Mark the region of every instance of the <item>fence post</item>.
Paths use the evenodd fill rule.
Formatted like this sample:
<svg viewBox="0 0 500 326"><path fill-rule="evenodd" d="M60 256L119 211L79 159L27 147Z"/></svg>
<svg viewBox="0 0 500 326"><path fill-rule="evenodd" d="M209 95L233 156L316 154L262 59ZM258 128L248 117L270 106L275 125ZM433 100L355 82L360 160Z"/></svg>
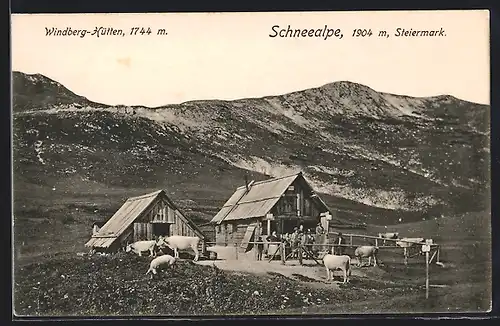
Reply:
<svg viewBox="0 0 500 326"><path fill-rule="evenodd" d="M283 265L285 265L285 257L286 259L285 255L286 253L285 248L285 244L283 241L280 245L280 249L281 263Z"/></svg>
<svg viewBox="0 0 500 326"><path fill-rule="evenodd" d="M254 252L254 260L258 260L258 247L257 249L258 244L256 243L254 243L252 247L252 249Z"/></svg>
<svg viewBox="0 0 500 326"><path fill-rule="evenodd" d="M405 267L408 263L407 247L406 249L406 247L403 248L404 254L404 261Z"/></svg>
<svg viewBox="0 0 500 326"><path fill-rule="evenodd" d="M237 243L234 244L235 250L235 255L237 261L238 259L238 248Z"/></svg>
<svg viewBox="0 0 500 326"><path fill-rule="evenodd" d="M302 265L303 265L302 257L303 253L302 248L302 244L299 244L298 251L299 264Z"/></svg>
<svg viewBox="0 0 500 326"><path fill-rule="evenodd" d="M354 236L350 235L350 244L352 247L353 243L353 237Z"/></svg>
<svg viewBox="0 0 500 326"><path fill-rule="evenodd" d="M426 299L430 298L429 297L429 251L426 251Z"/></svg>

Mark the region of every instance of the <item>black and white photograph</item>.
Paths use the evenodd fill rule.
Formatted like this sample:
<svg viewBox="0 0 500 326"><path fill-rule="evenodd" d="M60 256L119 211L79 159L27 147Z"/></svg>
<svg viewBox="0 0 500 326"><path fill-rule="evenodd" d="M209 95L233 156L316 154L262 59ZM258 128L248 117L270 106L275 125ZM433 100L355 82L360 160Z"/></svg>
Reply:
<svg viewBox="0 0 500 326"><path fill-rule="evenodd" d="M12 312L15 317L105 317L284 316L366 314L405 314L487 312L492 310L491 182L490 174L490 30L488 10L427 11L253 12L95 14L11 14L12 124Z"/></svg>

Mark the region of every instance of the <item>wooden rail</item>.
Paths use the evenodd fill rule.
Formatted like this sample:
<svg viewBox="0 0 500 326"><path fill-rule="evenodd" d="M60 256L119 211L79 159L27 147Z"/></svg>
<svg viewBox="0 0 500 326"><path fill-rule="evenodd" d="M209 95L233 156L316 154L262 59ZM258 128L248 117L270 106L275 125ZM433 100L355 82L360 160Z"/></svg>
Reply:
<svg viewBox="0 0 500 326"><path fill-rule="evenodd" d="M375 246L382 249L403 249L404 263L406 266L408 263L408 258L410 258L420 254L419 252L411 256L408 252L410 248L397 246L395 242L400 242L409 243L417 245L422 245L426 243L409 240L395 239L387 239L375 236L352 234L343 234L343 236L349 237L349 244L322 243L302 244L307 248L308 246L317 247L331 247L332 250L328 249L328 252L333 251L333 247L345 247L349 248L358 247L360 244L353 244L353 238L374 239L375 241ZM247 244L277 245L278 247L272 255L271 261L279 251L283 265L287 257L285 257L285 247L284 242L263 242L251 241ZM431 259L436 258L436 264L441 265L443 264L439 261L440 255L440 245L433 243L434 244L429 244L430 248L435 251ZM378 246L378 240L383 241L391 241L395 243L395 245L390 246ZM206 245L215 245L228 246L228 243L207 242ZM334 234L338 235L338 232L329 232L328 234ZM236 249L236 257L238 257L238 250ZM302 258L299 254L299 261L302 261ZM238 247L238 246L235 242L234 247Z"/></svg>
<svg viewBox="0 0 500 326"><path fill-rule="evenodd" d="M91 238L114 238L118 237L114 234L109 234L105 235L92 235Z"/></svg>
<svg viewBox="0 0 500 326"><path fill-rule="evenodd" d="M343 236L348 237L349 237L351 246L352 244L352 240L353 238L372 239L378 241L378 240L383 241L387 241L396 243L397 242L402 242L416 244L422 244L424 243L408 240L403 240L403 238L397 239L389 239L376 236L364 235L354 234L342 233ZM328 235L333 234L338 236L339 232L329 232ZM432 244L433 246L437 246L437 244Z"/></svg>

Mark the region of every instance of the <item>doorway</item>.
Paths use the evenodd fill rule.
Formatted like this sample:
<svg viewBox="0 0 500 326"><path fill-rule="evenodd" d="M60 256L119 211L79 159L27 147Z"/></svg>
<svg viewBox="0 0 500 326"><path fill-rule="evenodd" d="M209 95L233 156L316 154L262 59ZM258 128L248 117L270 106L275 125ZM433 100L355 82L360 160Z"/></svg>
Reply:
<svg viewBox="0 0 500 326"><path fill-rule="evenodd" d="M170 232L170 224L168 223L152 223L152 229L153 237L156 238L159 236L169 236Z"/></svg>

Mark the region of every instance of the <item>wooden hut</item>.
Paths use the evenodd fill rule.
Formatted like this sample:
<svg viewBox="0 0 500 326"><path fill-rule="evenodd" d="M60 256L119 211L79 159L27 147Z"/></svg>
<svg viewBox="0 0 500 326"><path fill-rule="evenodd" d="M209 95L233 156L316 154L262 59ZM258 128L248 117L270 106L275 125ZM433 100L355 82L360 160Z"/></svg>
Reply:
<svg viewBox="0 0 500 326"><path fill-rule="evenodd" d="M169 199L164 190L160 190L155 192L136 197L129 198L120 208L91 238L85 245L98 251L111 252L116 251L125 246L127 242L132 242L142 240L151 240L161 235L168 236L175 235L192 236L196 236L200 237L203 251L205 250L205 238L200 229L179 210L173 202Z"/></svg>
<svg viewBox="0 0 500 326"><path fill-rule="evenodd" d="M235 192L227 201L222 208L210 222L215 228L216 244L238 245L243 251L249 250L252 246L247 244L260 236L265 237L274 231L278 234L291 233L296 226L303 225L305 229L310 229L314 230L319 222L325 230L329 230L329 222L334 219L334 213L318 195L300 172L293 175L249 183L237 188Z"/></svg>

